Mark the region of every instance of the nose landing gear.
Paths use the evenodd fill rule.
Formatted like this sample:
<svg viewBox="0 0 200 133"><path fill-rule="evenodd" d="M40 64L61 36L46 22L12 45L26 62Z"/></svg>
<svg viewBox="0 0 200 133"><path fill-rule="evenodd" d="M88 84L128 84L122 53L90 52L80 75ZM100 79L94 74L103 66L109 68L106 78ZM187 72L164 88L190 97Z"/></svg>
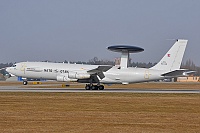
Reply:
<svg viewBox="0 0 200 133"><path fill-rule="evenodd" d="M28 81L27 80L23 80L23 85L27 85L28 83Z"/></svg>

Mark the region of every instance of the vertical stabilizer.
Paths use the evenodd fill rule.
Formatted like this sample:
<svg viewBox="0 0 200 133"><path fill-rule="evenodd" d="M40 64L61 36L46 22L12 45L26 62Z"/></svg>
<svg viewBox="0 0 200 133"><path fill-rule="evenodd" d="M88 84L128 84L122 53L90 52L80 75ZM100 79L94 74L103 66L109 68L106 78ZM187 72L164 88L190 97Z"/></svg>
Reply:
<svg viewBox="0 0 200 133"><path fill-rule="evenodd" d="M185 50L188 40L178 39L175 43L171 48L160 61L161 62L159 62L153 67L151 69L161 70L170 71L176 70L180 69L180 68L182 61Z"/></svg>

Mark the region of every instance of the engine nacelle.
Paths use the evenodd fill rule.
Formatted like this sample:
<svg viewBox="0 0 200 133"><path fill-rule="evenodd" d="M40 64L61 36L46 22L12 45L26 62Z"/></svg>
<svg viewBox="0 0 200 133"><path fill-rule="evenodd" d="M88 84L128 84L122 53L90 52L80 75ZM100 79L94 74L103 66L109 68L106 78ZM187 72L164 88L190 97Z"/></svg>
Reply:
<svg viewBox="0 0 200 133"><path fill-rule="evenodd" d="M86 79L90 78L90 74L84 73L83 73L69 72L68 77L68 78L73 79Z"/></svg>
<svg viewBox="0 0 200 133"><path fill-rule="evenodd" d="M69 76L65 75L58 75L57 77L57 81L64 82L75 82L79 79L71 79L67 77Z"/></svg>

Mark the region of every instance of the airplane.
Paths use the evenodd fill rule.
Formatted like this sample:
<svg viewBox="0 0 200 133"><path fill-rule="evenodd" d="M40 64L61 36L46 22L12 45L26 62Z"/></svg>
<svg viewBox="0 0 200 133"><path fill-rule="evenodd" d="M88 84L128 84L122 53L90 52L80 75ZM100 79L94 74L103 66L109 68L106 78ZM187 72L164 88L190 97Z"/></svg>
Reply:
<svg viewBox="0 0 200 133"><path fill-rule="evenodd" d="M123 45L117 45L108 47L108 50L121 53L121 61L119 66L101 65L72 64L62 63L38 62L23 62L17 63L10 67L6 68L6 71L14 75L23 77L24 78L23 82L24 86L28 84L27 78L43 79L60 81L65 82L69 82L74 81L72 82L86 83L85 90L104 90L104 84L121 84L125 85L133 83L147 82L151 81L162 80L168 78L172 78L182 76L186 76L190 72L185 69L180 69L181 64L188 40L178 39L170 49L158 63L154 66L150 68L146 68L128 67L129 57L130 53L135 53L144 51L144 49L139 47Z"/></svg>

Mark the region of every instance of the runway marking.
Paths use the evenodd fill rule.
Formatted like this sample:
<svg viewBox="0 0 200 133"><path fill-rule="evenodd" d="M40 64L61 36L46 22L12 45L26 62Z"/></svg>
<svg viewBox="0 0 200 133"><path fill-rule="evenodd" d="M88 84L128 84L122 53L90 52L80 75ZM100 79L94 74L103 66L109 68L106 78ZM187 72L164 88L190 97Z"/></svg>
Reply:
<svg viewBox="0 0 200 133"><path fill-rule="evenodd" d="M195 90L175 89L139 89L135 88L125 89L119 88L121 89L111 88L103 90L88 90L77 88L20 88L13 86L0 86L0 92L53 92L51 93L55 92L59 93L60 92L72 92L77 93L75 92L84 93L89 93L93 92L98 93L178 93L195 94L200 94L200 90Z"/></svg>

